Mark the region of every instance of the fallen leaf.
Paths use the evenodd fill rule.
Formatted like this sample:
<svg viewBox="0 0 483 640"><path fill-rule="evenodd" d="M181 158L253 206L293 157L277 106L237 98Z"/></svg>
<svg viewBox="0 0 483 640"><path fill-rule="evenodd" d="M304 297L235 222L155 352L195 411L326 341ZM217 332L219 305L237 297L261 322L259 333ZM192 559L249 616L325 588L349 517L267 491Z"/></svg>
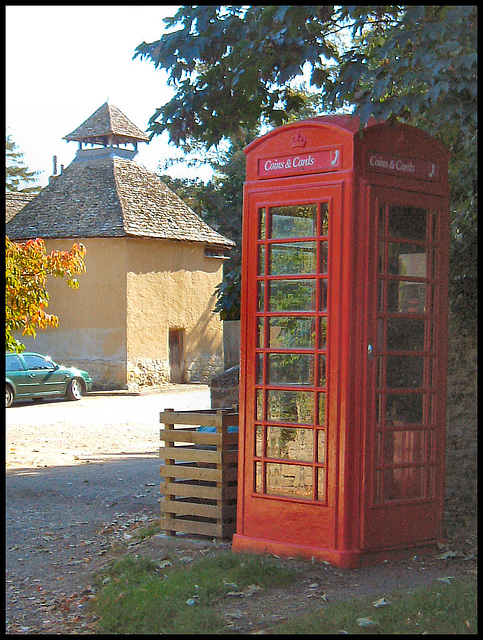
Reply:
<svg viewBox="0 0 483 640"><path fill-rule="evenodd" d="M458 557L458 553L454 551L450 551L450 550L436 557L436 559L443 560L454 557Z"/></svg>
<svg viewBox="0 0 483 640"><path fill-rule="evenodd" d="M373 628L380 625L378 622L373 620L370 618L358 618L356 621L358 625L362 627Z"/></svg>
<svg viewBox="0 0 483 640"><path fill-rule="evenodd" d="M390 602L388 601L383 597L373 602L373 606L376 608L378 608L384 606L390 605Z"/></svg>
<svg viewBox="0 0 483 640"><path fill-rule="evenodd" d="M453 578L454 580L454 576L446 576L448 577L437 578L437 580L443 583L450 584L450 582Z"/></svg>

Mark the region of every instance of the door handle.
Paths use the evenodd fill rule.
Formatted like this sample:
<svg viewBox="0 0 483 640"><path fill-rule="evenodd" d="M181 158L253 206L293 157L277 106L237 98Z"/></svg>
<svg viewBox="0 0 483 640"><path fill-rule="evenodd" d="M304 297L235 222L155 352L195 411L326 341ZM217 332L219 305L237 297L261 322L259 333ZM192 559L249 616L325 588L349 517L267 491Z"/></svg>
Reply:
<svg viewBox="0 0 483 640"><path fill-rule="evenodd" d="M367 349L367 358L369 362L373 361L374 355L374 350L372 345L370 344L368 344Z"/></svg>

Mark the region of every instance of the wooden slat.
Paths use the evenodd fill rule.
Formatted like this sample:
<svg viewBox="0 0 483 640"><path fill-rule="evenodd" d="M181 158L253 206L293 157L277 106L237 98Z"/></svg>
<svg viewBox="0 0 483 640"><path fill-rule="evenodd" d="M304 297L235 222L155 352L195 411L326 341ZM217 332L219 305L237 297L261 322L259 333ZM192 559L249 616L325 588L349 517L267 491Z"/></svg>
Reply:
<svg viewBox="0 0 483 640"><path fill-rule="evenodd" d="M223 500L223 493L224 489L222 487L210 486L211 487L205 486L186 484L179 482L170 482L161 484L161 492L164 496L168 494L175 496L184 497L203 498L215 500ZM227 499L231 499L229 496Z"/></svg>
<svg viewBox="0 0 483 640"><path fill-rule="evenodd" d="M231 519L236 516L236 505L214 505L176 500L176 501L161 502L161 512L164 516L168 513L172 513L178 516L183 516L190 515L209 518L216 520Z"/></svg>
<svg viewBox="0 0 483 640"><path fill-rule="evenodd" d="M223 525L215 523L201 522L189 520L169 519L161 518L161 528L166 530L203 535L207 535L211 537L223 537L224 534L223 529Z"/></svg>
<svg viewBox="0 0 483 640"><path fill-rule="evenodd" d="M172 414L164 412L160 414L159 422L168 425L189 425L191 426L196 425L195 429L199 426L216 427L219 432L221 432L223 427L239 426L239 421L238 414L229 414L224 416L223 420L218 416L214 414L209 415L189 414L183 415L182 413L178 412Z"/></svg>
<svg viewBox="0 0 483 640"><path fill-rule="evenodd" d="M220 464L227 466L231 464L237 463L238 452L234 451L213 450L200 449L192 447L175 447L169 449L169 453L170 459L174 459L178 461L188 462ZM164 452L160 452L160 458L165 458Z"/></svg>
<svg viewBox="0 0 483 640"><path fill-rule="evenodd" d="M217 500L232 501L237 499L237 486L228 486L222 487L187 484L179 482L169 482L161 484L160 488L162 495L170 495L178 497L199 498L203 498L213 500Z"/></svg>
<svg viewBox="0 0 483 640"><path fill-rule="evenodd" d="M229 482L237 479L237 468L219 469L212 469L208 468L184 465L169 464L161 465L160 475L166 478L186 479L203 480L215 482Z"/></svg>
<svg viewBox="0 0 483 640"><path fill-rule="evenodd" d="M166 430L162 429L160 432L160 440L166 442L175 443L173 442L186 443L190 443L204 445L220 446L225 445L234 447L238 445L238 433L228 433L224 434L220 433L199 432L194 430L182 429L176 429Z"/></svg>
<svg viewBox="0 0 483 640"><path fill-rule="evenodd" d="M160 471L161 475L167 478L186 479L203 480L215 482L221 482L223 479L223 469L210 469L194 466L194 467L182 465L166 464L161 467Z"/></svg>

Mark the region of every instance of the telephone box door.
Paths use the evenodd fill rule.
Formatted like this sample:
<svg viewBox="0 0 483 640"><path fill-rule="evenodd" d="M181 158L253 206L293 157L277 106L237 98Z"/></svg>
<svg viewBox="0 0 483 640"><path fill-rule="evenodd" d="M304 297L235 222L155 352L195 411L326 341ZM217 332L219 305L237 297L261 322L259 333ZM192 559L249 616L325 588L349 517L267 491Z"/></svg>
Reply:
<svg viewBox="0 0 483 640"><path fill-rule="evenodd" d="M445 346L447 307L447 228L447 201L438 197L380 188L371 188L371 219L373 227L367 230L374 240L370 243L369 282L367 389L365 503L365 520L362 549L392 547L436 539L441 534L444 460L445 414Z"/></svg>
<svg viewBox="0 0 483 640"><path fill-rule="evenodd" d="M249 194L250 221L245 246L248 252L246 286L246 314L257 321L247 323L244 399L246 413L243 502L243 535L253 539L272 540L292 544L333 548L335 543L335 524L337 508L337 357L340 272L340 230L335 222L341 218L341 184L332 184L329 189L320 185L274 189Z"/></svg>

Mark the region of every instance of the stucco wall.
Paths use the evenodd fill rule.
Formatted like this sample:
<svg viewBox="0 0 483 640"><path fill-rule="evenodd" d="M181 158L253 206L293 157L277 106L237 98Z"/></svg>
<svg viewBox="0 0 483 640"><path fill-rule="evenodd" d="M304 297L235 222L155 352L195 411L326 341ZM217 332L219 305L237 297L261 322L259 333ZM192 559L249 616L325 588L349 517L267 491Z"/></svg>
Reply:
<svg viewBox="0 0 483 640"><path fill-rule="evenodd" d="M183 350L184 382L209 382L212 376L223 370L223 327L218 314L213 313L215 286L222 280L222 261L215 258L205 258L203 244L153 239L137 239L131 238L127 255L127 348L128 386L159 385L170 381L169 352L169 329L183 329L184 337Z"/></svg>
<svg viewBox="0 0 483 640"><path fill-rule="evenodd" d="M36 339L19 338L29 350L47 354L60 363L86 369L93 379L95 388L123 388L126 384L126 316L125 239L108 238L104 239L80 238L75 241L84 244L87 250L85 258L86 273L78 276L79 289L69 289L64 279L49 277L47 281L47 289L50 299L47 311L59 316L59 326L54 329L38 330ZM46 240L46 251L59 250L69 250L73 244L73 239Z"/></svg>
<svg viewBox="0 0 483 640"><path fill-rule="evenodd" d="M76 241L84 244L87 250L85 258L86 273L79 276L79 289L69 289L63 279L49 278L46 286L51 299L47 311L59 317L59 328L38 331L36 339L20 338L29 350L47 354L60 363L86 369L94 379L94 389L136 388L142 386L161 385L170 381L168 336L170 329L181 329L184 333L183 357L185 372L184 381L209 383L213 375L223 370L223 328L218 314L213 313L215 286L222 280L222 260L204 257L204 244L130 237L126 238L80 238ZM46 240L46 251L67 250L72 247L73 239Z"/></svg>

